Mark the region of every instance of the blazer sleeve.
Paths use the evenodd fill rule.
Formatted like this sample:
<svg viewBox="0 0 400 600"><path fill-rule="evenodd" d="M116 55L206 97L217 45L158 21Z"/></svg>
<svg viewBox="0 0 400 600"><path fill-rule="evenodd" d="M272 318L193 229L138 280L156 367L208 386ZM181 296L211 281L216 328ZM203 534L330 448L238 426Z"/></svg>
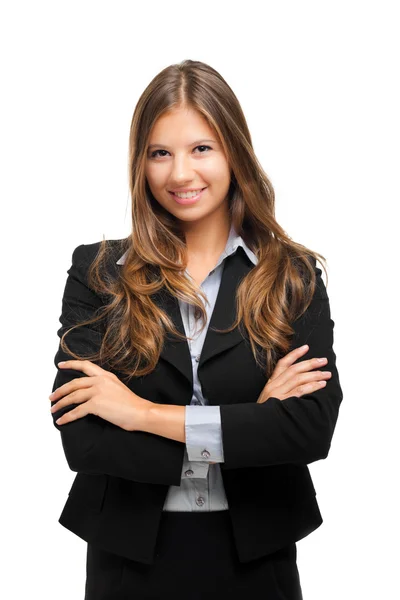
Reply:
<svg viewBox="0 0 400 600"><path fill-rule="evenodd" d="M180 486L185 444L175 440L141 431L127 431L95 415L90 414L69 423L59 425L54 422L65 413L77 406L76 402L64 407L52 414L54 426L60 431L62 444L67 462L72 471L99 474L106 474L138 482ZM67 329L78 322L91 318L100 307L104 305L100 296L90 289L87 280L87 272L90 262L86 246L83 244L75 248L72 255L72 264L69 269L62 300L61 325L57 333L60 338ZM74 329L66 336L65 340L70 349L78 353L91 354L99 349L102 333L101 329L96 322L93 326L84 326ZM60 344L54 360L57 371L52 390L72 380L86 375L80 371L69 369L57 369L58 362L74 358L70 354L63 351Z"/></svg>
<svg viewBox="0 0 400 600"><path fill-rule="evenodd" d="M322 270L316 267L314 258L314 269L316 273L316 290L310 305L303 315L292 324L295 331L292 340L292 349L308 344L310 349L299 361L317 357L326 357L328 362L317 370L329 370L332 374L325 387L300 397L292 396L282 401L278 398L272 396L264 403L251 402L220 405L224 458L223 469L276 465L288 463L306 465L327 457L336 424L343 395L336 365L336 356L333 348L334 336L334 322L331 317L329 298L321 276Z"/></svg>

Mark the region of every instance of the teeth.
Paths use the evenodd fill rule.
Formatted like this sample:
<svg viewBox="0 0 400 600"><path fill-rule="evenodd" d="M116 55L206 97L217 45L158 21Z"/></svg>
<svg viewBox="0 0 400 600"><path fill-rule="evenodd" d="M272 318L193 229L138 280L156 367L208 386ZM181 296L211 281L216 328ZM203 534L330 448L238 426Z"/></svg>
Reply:
<svg viewBox="0 0 400 600"><path fill-rule="evenodd" d="M201 191L201 189L190 192L182 193L174 193L175 195L181 198L189 198L197 196Z"/></svg>

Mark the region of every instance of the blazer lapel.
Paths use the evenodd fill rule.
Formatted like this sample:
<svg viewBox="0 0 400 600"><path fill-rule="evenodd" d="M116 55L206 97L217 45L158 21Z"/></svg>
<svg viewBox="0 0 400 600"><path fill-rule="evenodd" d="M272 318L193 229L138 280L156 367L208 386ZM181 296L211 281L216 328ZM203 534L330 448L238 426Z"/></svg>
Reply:
<svg viewBox="0 0 400 600"><path fill-rule="evenodd" d="M209 324L201 354L198 369L211 358L230 349L244 340L237 327L232 331L224 334L216 332L213 328L224 329L231 325L236 317L236 290L241 281L254 266L245 253L243 248L239 246L236 252L225 259L221 282L214 308ZM186 340L180 340L168 332L166 336L164 346L161 352L160 357L175 367L188 381L193 388L193 378L192 365L189 346ZM168 290L164 289L152 298L171 318L178 331L186 336L178 300Z"/></svg>

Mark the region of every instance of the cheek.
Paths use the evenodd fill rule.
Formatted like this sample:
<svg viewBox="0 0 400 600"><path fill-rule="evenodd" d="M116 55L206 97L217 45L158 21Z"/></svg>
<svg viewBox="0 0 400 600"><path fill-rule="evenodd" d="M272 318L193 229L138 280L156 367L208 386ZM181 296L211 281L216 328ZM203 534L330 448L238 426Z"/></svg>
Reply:
<svg viewBox="0 0 400 600"><path fill-rule="evenodd" d="M163 165L158 165L156 166L149 166L145 171L145 175L149 185L151 189L153 188L155 189L163 185L168 175L166 168L163 168Z"/></svg>
<svg viewBox="0 0 400 600"><path fill-rule="evenodd" d="M202 170L202 175L206 181L217 186L224 187L229 184L230 180L230 170L225 160L216 160L205 164Z"/></svg>
<svg viewBox="0 0 400 600"><path fill-rule="evenodd" d="M225 195L229 189L230 183L230 177L228 172L227 174L216 171L217 172L210 172L205 179L217 195Z"/></svg>

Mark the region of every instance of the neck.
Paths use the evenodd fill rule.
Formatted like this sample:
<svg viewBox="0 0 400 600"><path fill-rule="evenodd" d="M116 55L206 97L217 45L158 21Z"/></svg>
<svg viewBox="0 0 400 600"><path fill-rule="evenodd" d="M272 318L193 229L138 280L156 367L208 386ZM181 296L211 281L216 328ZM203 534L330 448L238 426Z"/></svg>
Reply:
<svg viewBox="0 0 400 600"><path fill-rule="evenodd" d="M201 222L184 223L184 227L188 256L192 260L206 261L220 255L224 249L228 238L231 225L228 213L218 217L212 214L212 218Z"/></svg>

